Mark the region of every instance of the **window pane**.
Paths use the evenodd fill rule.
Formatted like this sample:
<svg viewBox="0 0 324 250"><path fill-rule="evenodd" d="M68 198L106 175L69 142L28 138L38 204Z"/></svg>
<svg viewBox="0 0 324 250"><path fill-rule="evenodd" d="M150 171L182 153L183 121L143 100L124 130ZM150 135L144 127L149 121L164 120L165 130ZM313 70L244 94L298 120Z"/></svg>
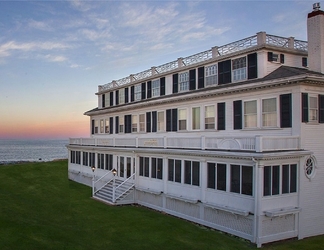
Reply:
<svg viewBox="0 0 324 250"><path fill-rule="evenodd" d="M268 196L271 195L271 166L265 166L264 169L264 187L263 194L264 196Z"/></svg>
<svg viewBox="0 0 324 250"><path fill-rule="evenodd" d="M290 193L293 193L297 191L297 166L296 164L292 164L290 167Z"/></svg>
<svg viewBox="0 0 324 250"><path fill-rule="evenodd" d="M159 158L158 160L157 171L157 177L158 179L162 179L164 177L162 176L163 170L162 172L163 164L163 159Z"/></svg>
<svg viewBox="0 0 324 250"><path fill-rule="evenodd" d="M192 164L192 185L199 186L200 184L200 163L196 161L193 161Z"/></svg>
<svg viewBox="0 0 324 250"><path fill-rule="evenodd" d="M191 161L185 161L185 178L184 182L187 184L191 184Z"/></svg>
<svg viewBox="0 0 324 250"><path fill-rule="evenodd" d="M145 162L144 175L145 177L149 177L149 158L147 157L145 157Z"/></svg>
<svg viewBox="0 0 324 250"><path fill-rule="evenodd" d="M217 164L217 190L221 190L226 191L226 164Z"/></svg>
<svg viewBox="0 0 324 250"><path fill-rule="evenodd" d="M168 161L168 180L170 181L174 181L174 160L170 159Z"/></svg>
<svg viewBox="0 0 324 250"><path fill-rule="evenodd" d="M137 132L138 117L137 115L132 115L132 132Z"/></svg>
<svg viewBox="0 0 324 250"><path fill-rule="evenodd" d="M208 188L212 188L215 189L215 172L216 174L215 167L215 163L208 163L207 166L207 186Z"/></svg>
<svg viewBox="0 0 324 250"><path fill-rule="evenodd" d="M175 182L177 182L181 183L181 160L175 160Z"/></svg>
<svg viewBox="0 0 324 250"><path fill-rule="evenodd" d="M214 129L215 127L215 107L213 106L206 106L205 109L205 129Z"/></svg>
<svg viewBox="0 0 324 250"><path fill-rule="evenodd" d="M200 107L195 107L197 108L192 108L192 129L200 129Z"/></svg>
<svg viewBox="0 0 324 250"><path fill-rule="evenodd" d="M253 127L257 127L257 102L255 101L246 101L248 102L244 102L244 125L246 128Z"/></svg>
<svg viewBox="0 0 324 250"><path fill-rule="evenodd" d="M124 157L120 157L120 177L124 177Z"/></svg>
<svg viewBox="0 0 324 250"><path fill-rule="evenodd" d="M262 102L262 126L271 127L277 126L277 111L276 102L276 98L272 98L270 99L263 99Z"/></svg>
<svg viewBox="0 0 324 250"><path fill-rule="evenodd" d="M279 194L279 174L280 174L279 170L279 166L273 166L272 169L272 195L276 195Z"/></svg>
<svg viewBox="0 0 324 250"><path fill-rule="evenodd" d="M230 191L236 193L240 193L240 166L238 165L231 165L231 186Z"/></svg>
<svg viewBox="0 0 324 250"><path fill-rule="evenodd" d="M151 166L151 176L152 178L156 178L156 158L152 158L151 161L152 161Z"/></svg>
<svg viewBox="0 0 324 250"><path fill-rule="evenodd" d="M178 112L179 126L179 130L186 130L187 116L187 110L185 109L179 109Z"/></svg>
<svg viewBox="0 0 324 250"><path fill-rule="evenodd" d="M158 112L158 131L163 131L165 130L164 126L165 128L164 121L164 112L162 111L160 112Z"/></svg>
<svg viewBox="0 0 324 250"><path fill-rule="evenodd" d="M289 185L290 187L289 178L289 165L283 165L282 168L282 192L283 194L288 193L289 193Z"/></svg>
<svg viewBox="0 0 324 250"><path fill-rule="evenodd" d="M253 183L252 185L253 173L253 168L249 166L242 166L242 194L251 195L252 195Z"/></svg>

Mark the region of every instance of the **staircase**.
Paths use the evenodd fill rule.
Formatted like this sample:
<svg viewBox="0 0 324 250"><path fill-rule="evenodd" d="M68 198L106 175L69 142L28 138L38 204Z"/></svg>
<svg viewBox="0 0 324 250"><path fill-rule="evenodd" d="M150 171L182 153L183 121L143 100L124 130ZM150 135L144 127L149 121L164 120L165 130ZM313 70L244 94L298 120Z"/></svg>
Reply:
<svg viewBox="0 0 324 250"><path fill-rule="evenodd" d="M134 183L129 182L122 180L120 180L116 178L115 180L115 196L113 196L113 190L114 182L112 181L111 181L102 188L94 193L93 198L104 202L113 205L130 204L134 202L134 198L126 199L125 198L130 195L134 192ZM115 202L114 200L115 197Z"/></svg>

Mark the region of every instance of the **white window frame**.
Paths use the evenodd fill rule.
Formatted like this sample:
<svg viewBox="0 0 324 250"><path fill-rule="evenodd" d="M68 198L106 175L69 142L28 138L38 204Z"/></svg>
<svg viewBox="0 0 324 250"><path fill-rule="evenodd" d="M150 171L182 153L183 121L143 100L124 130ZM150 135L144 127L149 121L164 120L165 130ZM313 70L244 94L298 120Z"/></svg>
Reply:
<svg viewBox="0 0 324 250"><path fill-rule="evenodd" d="M232 59L232 82L236 82L246 80L247 78L247 59L245 55L244 57L236 58L237 59Z"/></svg>
<svg viewBox="0 0 324 250"><path fill-rule="evenodd" d="M271 98L265 98L261 99L261 121L262 127L278 127L278 98L274 97L269 97ZM274 99L275 106L275 110L273 111L264 111L265 107L264 106L264 101L267 100L272 100L270 99ZM272 116L275 117L275 121L271 121L269 125L267 124L265 124L265 120L264 118L268 116Z"/></svg>
<svg viewBox="0 0 324 250"><path fill-rule="evenodd" d="M152 81L152 97L159 97L160 95L160 79L156 79Z"/></svg>
<svg viewBox="0 0 324 250"><path fill-rule="evenodd" d="M308 112L309 118L309 122L318 122L318 96L316 95L309 94L308 98L309 108L308 106L309 111ZM311 99L315 100L315 102L312 102Z"/></svg>
<svg viewBox="0 0 324 250"><path fill-rule="evenodd" d="M136 86L135 84L134 91L134 100L137 101L141 100L142 93L141 84L137 84Z"/></svg>
<svg viewBox="0 0 324 250"><path fill-rule="evenodd" d="M188 91L189 89L189 73L188 71L186 72L179 73L179 84L178 82L179 88L179 92L181 92Z"/></svg>
<svg viewBox="0 0 324 250"><path fill-rule="evenodd" d="M213 86L218 84L218 69L217 64L215 64L213 65L205 66L205 86L207 87L209 86Z"/></svg>

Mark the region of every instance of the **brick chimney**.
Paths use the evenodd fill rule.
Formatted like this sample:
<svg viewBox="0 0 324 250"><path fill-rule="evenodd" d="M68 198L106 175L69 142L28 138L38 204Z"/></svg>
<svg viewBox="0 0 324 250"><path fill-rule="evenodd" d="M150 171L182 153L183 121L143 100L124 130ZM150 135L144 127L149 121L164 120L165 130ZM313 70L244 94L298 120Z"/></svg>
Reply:
<svg viewBox="0 0 324 250"><path fill-rule="evenodd" d="M308 42L308 62L309 70L324 73L324 11L320 10L320 3L314 3L312 12L308 14L307 24Z"/></svg>

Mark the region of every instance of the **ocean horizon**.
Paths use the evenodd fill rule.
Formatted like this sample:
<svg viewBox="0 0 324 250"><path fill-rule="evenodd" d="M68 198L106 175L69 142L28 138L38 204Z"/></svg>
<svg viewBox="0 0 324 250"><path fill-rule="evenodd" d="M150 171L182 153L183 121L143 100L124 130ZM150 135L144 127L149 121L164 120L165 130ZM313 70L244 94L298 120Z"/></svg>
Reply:
<svg viewBox="0 0 324 250"><path fill-rule="evenodd" d="M68 139L0 139L0 164L6 164L20 162L34 162L51 161L59 159L68 159L68 151L66 147L69 141Z"/></svg>

